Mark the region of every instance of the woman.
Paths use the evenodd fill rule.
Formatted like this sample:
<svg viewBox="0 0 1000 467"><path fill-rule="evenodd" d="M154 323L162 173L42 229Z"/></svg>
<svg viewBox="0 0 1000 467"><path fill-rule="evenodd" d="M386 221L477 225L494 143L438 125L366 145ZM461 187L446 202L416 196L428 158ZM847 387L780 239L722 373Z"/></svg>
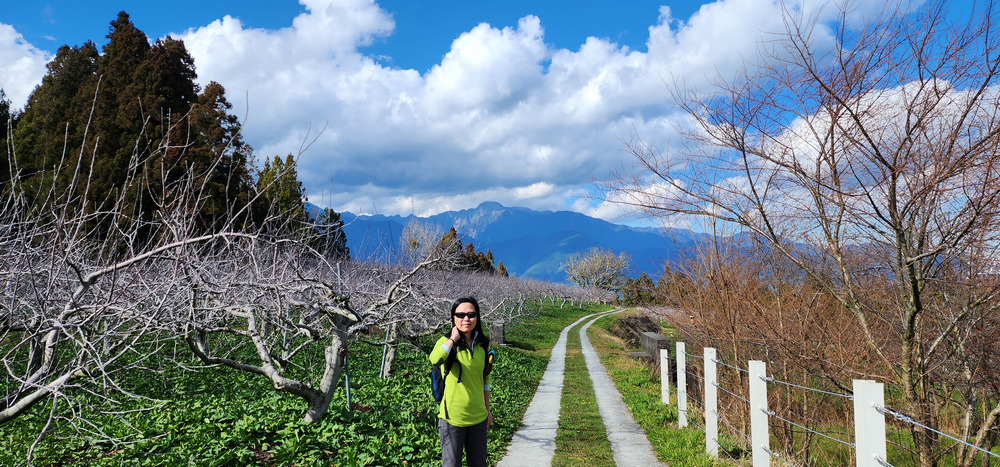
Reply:
<svg viewBox="0 0 1000 467"><path fill-rule="evenodd" d="M454 348L453 362L445 380L445 391L439 409L439 432L442 448L443 467L461 466L463 449L467 459L467 465L471 467L486 466L487 452L487 430L491 424L489 375L485 372L489 340L482 331L479 303L473 297L456 299L451 308L452 328L448 334L439 339L430 354L430 362L434 365L445 364Z"/></svg>

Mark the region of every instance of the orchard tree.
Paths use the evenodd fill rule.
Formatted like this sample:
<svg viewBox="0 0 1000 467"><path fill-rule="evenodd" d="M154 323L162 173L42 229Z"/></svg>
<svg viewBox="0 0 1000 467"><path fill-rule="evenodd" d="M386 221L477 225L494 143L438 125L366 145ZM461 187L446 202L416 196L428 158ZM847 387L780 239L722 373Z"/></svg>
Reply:
<svg viewBox="0 0 1000 467"><path fill-rule="evenodd" d="M190 308L192 282L186 272L204 262L191 251L208 251L231 256L235 250L227 246L253 242L260 236L224 225L212 233L199 232L200 207L206 194L192 173L165 184L155 200L156 212L153 222L136 212L121 198L110 198L100 213L80 213L71 194L90 182L85 175L67 176L63 172L75 170L73 166L60 165L53 168L52 179L68 179L71 184L42 192L15 176L0 194L0 340L4 348L0 362L6 383L0 391L0 426L34 409L47 421L28 452L28 465L38 441L52 426L61 425L98 439L128 435L126 431L111 433L95 432L86 414L107 415L118 409L121 399L144 399L119 383L123 377L150 371L148 363L167 356L179 337L176 314ZM98 216L121 228L117 237L93 232ZM146 186L153 181L134 171L123 181L129 185ZM157 157L172 146L167 140L148 157ZM236 257L235 261L247 265L249 257ZM17 150L19 146L16 137L11 145ZM147 240L139 241L141 231Z"/></svg>
<svg viewBox="0 0 1000 467"><path fill-rule="evenodd" d="M588 251L575 253L566 259L565 268L568 280L583 288L595 288L607 291L617 295L622 289L625 284L631 261L629 256L625 252L615 255L612 251L599 247L595 247Z"/></svg>
<svg viewBox="0 0 1000 467"><path fill-rule="evenodd" d="M685 217L734 225L788 259L819 290L836 299L860 328L860 339L890 373L897 409L920 423L909 425L915 445L914 463L931 467L953 452L956 465L971 466L980 452L946 443L930 428L957 427L951 434L980 447L994 437L1000 411L997 358L989 355L999 338L997 266L1000 262L1000 148L1000 39L995 4L976 5L967 22L955 22L942 1L915 5L899 1L863 19L847 2L828 36L815 20L793 11L786 12L787 30L761 45L763 57L734 79L719 79L711 92L675 91L675 97L695 125L684 133L689 144L675 153L663 153L635 138L628 145L638 164L634 172L619 172L605 185L607 199L631 206L653 217Z"/></svg>

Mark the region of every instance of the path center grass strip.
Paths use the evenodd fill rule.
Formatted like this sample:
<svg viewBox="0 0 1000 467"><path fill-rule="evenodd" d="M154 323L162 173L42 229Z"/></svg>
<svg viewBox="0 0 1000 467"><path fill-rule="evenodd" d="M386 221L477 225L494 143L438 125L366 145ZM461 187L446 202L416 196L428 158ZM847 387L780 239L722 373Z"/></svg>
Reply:
<svg viewBox="0 0 1000 467"><path fill-rule="evenodd" d="M615 466L613 455L603 422L600 415L592 383L581 349L579 330L582 322L570 330L567 337L567 350L558 430L556 440L556 448L552 466Z"/></svg>
<svg viewBox="0 0 1000 467"><path fill-rule="evenodd" d="M623 315L611 315L599 319L588 330L588 336L603 365L611 377L636 421L645 431L660 461L672 466L708 467L718 465L730 465L711 459L705 452L705 433L696 428L677 428L677 409L675 404L662 405L658 370L654 371L642 360L629 356L630 349L626 348L623 341L611 334L610 330ZM676 401L676 388L671 388L672 401ZM576 345L579 349L579 337Z"/></svg>

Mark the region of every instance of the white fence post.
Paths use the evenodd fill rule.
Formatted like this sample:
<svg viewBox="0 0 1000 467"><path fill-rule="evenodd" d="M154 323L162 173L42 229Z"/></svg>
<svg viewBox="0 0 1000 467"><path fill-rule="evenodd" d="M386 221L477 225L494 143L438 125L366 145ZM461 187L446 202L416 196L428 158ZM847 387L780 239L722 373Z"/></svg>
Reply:
<svg viewBox="0 0 1000 467"><path fill-rule="evenodd" d="M766 379L766 364L762 361L750 361L748 366L750 411L752 454L752 467L770 467L769 441L767 385Z"/></svg>
<svg viewBox="0 0 1000 467"><path fill-rule="evenodd" d="M670 404L669 373L669 349L660 349L661 396L661 400L663 404Z"/></svg>
<svg viewBox="0 0 1000 467"><path fill-rule="evenodd" d="M717 385L716 356L716 349L712 348L704 348L704 408L706 439L706 452L713 457L717 457L719 444L718 439Z"/></svg>
<svg viewBox="0 0 1000 467"><path fill-rule="evenodd" d="M676 342L676 349L677 384L678 394L677 398L678 402L678 425L681 429L688 426L687 406L686 373L686 359L685 342Z"/></svg>
<svg viewBox="0 0 1000 467"><path fill-rule="evenodd" d="M880 460L887 461L886 450L885 416L877 409L884 406L884 391L883 384L868 380L853 380L856 459L856 467L880 467Z"/></svg>

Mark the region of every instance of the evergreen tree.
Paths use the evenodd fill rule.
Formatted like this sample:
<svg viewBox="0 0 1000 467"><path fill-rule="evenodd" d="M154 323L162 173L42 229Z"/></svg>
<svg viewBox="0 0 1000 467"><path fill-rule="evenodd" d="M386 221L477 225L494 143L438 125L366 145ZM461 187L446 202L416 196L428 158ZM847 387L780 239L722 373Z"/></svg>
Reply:
<svg viewBox="0 0 1000 467"><path fill-rule="evenodd" d="M442 236L438 243L438 248L442 249L449 254L456 254L463 250L463 244L458 238L457 232L454 226L452 226L449 231Z"/></svg>
<svg viewBox="0 0 1000 467"><path fill-rule="evenodd" d="M502 261L500 261L497 265L496 269L496 273L504 277L509 277L509 274L506 267L504 265Z"/></svg>
<svg viewBox="0 0 1000 467"><path fill-rule="evenodd" d="M195 63L182 42L168 37L150 45L147 36L131 22L126 12L120 12L109 28L108 43L99 54L92 41L78 47L62 46L48 66L48 72L30 97L15 132L17 153L16 168L29 193L46 193L54 180L58 197L67 190L75 174L89 174L89 178L74 188L78 200L73 206L91 214L109 201L124 196L124 214L151 220L162 196L173 196L162 191L172 182L193 174L201 203L197 207L203 229L216 229L233 219L234 214L245 211L252 183L250 171L253 150L241 140L237 118L232 115L221 84L211 82L202 93L196 83ZM237 228L251 219L246 216L235 219ZM125 180L141 180L142 185L125 186ZM143 171L144 176L130 177L131 171ZM108 225L95 231L114 231Z"/></svg>
<svg viewBox="0 0 1000 467"><path fill-rule="evenodd" d="M25 185L29 195L39 192L34 188L51 186L52 178L63 168L75 166L86 129L85 113L83 108L83 90L96 72L99 54L95 45L89 41L82 46L77 47L61 46L53 60L47 64L47 74L43 77L42 82L31 94L14 132L16 148L14 170ZM69 184L67 170L61 170L64 174L59 187L65 188ZM88 101L85 108L89 113L90 105Z"/></svg>
<svg viewBox="0 0 1000 467"><path fill-rule="evenodd" d="M10 101L6 99L6 95L3 89L0 87L0 143L3 149L0 149L0 179L0 188L9 181L10 175L9 152L8 140L9 130L13 128L14 122L10 110Z"/></svg>
<svg viewBox="0 0 1000 467"><path fill-rule="evenodd" d="M635 306L660 304L659 298L656 292L656 287L651 279L643 272L638 278L634 279L630 278L626 278L625 283L622 289L622 301L625 306Z"/></svg>
<svg viewBox="0 0 1000 467"><path fill-rule="evenodd" d="M319 231L321 242L321 246L320 250L329 257L339 260L350 260L350 251L347 242L346 234L343 229L344 224L341 218L341 214L336 212L332 209L326 207L317 219L317 227Z"/></svg>
<svg viewBox="0 0 1000 467"><path fill-rule="evenodd" d="M279 234L305 233L304 229L308 220L305 211L304 202L305 192L297 176L295 157L290 154L283 161L278 155L271 161L265 161L265 165L258 178L257 185L257 191L262 195L259 201L258 216L259 222L266 221L272 233Z"/></svg>
<svg viewBox="0 0 1000 467"><path fill-rule="evenodd" d="M485 254L481 251L477 252L473 243L464 244L458 239L458 235L454 225L447 233L442 236L438 244L440 248L449 248L449 252L453 254L458 254L460 268L474 272L480 272L492 274L498 272L494 264L494 258L491 251L487 250Z"/></svg>
<svg viewBox="0 0 1000 467"><path fill-rule="evenodd" d="M94 162L90 189L87 191L90 210L99 210L106 200L121 196L123 191L133 192L126 204L127 211L137 215L154 207L148 205L142 206L133 194L143 189L139 187L127 187L123 185L132 167L146 161L133 159L147 157L159 135L151 133L161 128L163 109L155 107L151 103L142 101L143 78L137 72L150 50L147 36L133 25L127 13L122 11L110 25L109 42L102 50L97 69L85 91L91 93L94 88L97 96L94 102L93 131L100 139L97 150L100 155Z"/></svg>

